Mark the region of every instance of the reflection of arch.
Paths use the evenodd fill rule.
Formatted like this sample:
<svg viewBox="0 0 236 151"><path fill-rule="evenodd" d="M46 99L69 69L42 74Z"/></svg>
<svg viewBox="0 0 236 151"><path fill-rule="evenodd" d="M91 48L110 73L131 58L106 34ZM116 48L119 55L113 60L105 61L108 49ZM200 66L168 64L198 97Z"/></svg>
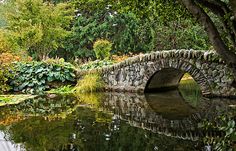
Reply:
<svg viewBox="0 0 236 151"><path fill-rule="evenodd" d="M149 71L146 75L146 80L145 91L148 92L150 91L164 89L175 88L178 86L179 82L184 74L185 73L189 73L200 87L202 94L205 95L212 94L212 90L208 81L208 80L201 71L200 69L199 69L194 65L188 62L181 60L176 60L175 59L168 61L169 60L155 62L155 66L156 71Z"/></svg>
<svg viewBox="0 0 236 151"><path fill-rule="evenodd" d="M168 91L160 93L145 93L145 98L148 105L155 113L159 114L165 118L168 119L178 120L186 118L197 111L197 109L192 106L184 99L181 93L177 90L170 90L172 91ZM197 102L200 103L200 100Z"/></svg>

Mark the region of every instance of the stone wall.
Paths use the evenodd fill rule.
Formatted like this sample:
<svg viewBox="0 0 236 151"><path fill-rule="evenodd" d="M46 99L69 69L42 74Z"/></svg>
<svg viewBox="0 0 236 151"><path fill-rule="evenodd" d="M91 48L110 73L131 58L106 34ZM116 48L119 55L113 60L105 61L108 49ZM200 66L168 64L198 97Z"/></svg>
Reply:
<svg viewBox="0 0 236 151"><path fill-rule="evenodd" d="M103 78L106 84L106 88L109 90L119 91L144 92L147 87L148 89L148 84L153 83L151 87L155 87L155 80L162 79L167 79L165 73L155 77L155 73L156 74L167 69L174 69L180 73L189 73L199 85L204 96L222 96L226 97L231 96L236 96L236 89L231 86L233 80L233 73L231 69L220 59L218 55L213 52L209 51L191 50L170 50L168 51L162 51L154 52L147 54L135 56L115 65L98 69L86 71L78 71L78 76L85 74L96 72L99 72ZM164 88L164 84L168 85L173 85L176 83L168 83L168 81L178 81L183 75L175 76L179 74L170 72L166 74L173 75L168 77L170 79L162 83ZM156 88L163 86L157 85Z"/></svg>

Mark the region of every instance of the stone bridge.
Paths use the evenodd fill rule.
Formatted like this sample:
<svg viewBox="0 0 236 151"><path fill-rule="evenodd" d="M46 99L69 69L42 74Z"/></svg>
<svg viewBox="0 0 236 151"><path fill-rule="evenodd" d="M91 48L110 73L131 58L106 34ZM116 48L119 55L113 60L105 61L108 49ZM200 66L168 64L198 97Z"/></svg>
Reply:
<svg viewBox="0 0 236 151"><path fill-rule="evenodd" d="M79 77L85 74L99 72L106 84L106 88L109 90L119 91L142 92L155 91L162 90L168 88L175 88L178 86L179 82L185 73L189 73L200 87L203 95L208 96L222 96L226 97L231 96L236 96L236 89L231 86L234 81L232 69L231 70L221 58L215 53L211 51L189 50L171 50L167 51L163 51L153 52L147 54L135 56L117 64L97 69L83 71L79 70L77 73Z"/></svg>

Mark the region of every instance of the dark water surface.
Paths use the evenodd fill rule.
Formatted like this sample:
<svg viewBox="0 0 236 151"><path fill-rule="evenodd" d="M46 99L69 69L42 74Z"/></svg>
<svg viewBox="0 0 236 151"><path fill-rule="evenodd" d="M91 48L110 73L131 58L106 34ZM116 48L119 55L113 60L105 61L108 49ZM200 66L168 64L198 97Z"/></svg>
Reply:
<svg viewBox="0 0 236 151"><path fill-rule="evenodd" d="M201 130L201 123L203 119L213 120L219 115L231 112L232 108L236 103L236 100L218 99L208 99L200 97L199 92L183 86L180 91L176 90L167 92L147 94L143 95L139 94L125 93L110 93L82 94L75 96L64 95L60 96L51 95L41 96L35 99L29 100L17 105L13 105L0 108L0 151L13 151L17 150L38 151L133 151L186 151L203 150L207 147L200 140L207 135L208 136L221 135L216 133Z"/></svg>

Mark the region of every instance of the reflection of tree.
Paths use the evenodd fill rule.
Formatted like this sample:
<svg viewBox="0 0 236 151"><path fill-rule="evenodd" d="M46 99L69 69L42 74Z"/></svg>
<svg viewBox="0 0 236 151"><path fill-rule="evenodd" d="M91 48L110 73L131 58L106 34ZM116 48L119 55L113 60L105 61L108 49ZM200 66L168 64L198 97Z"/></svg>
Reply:
<svg viewBox="0 0 236 151"><path fill-rule="evenodd" d="M9 106L1 107L0 118L0 123L5 124L10 124L15 121L17 121L20 119L25 119L32 116L43 116L46 118L52 119L62 117L64 117L72 112L77 108L78 101L75 97L66 95L62 96L58 95L60 96L55 96L54 98L50 98L46 96L39 97L34 99L30 99L17 105L13 105Z"/></svg>
<svg viewBox="0 0 236 151"><path fill-rule="evenodd" d="M24 143L25 148L28 150L40 151L43 150L59 151L61 150L66 151L71 149L68 148L74 148L74 150L89 150L87 151L99 150L103 151L110 150L153 150L156 146L160 150L169 150L176 146L183 150L195 150L191 142L185 141L185 145L181 144L180 140L160 135L154 134L148 131L139 128L131 127L126 123L121 121L117 116L113 116L109 123L105 122L96 122L96 114L100 111L92 111L92 109L80 107L65 119L56 120L52 121L47 121L43 118L39 117L33 117L29 119L13 124L8 131L10 135L10 139L17 143ZM109 115L107 118L111 118Z"/></svg>
<svg viewBox="0 0 236 151"><path fill-rule="evenodd" d="M9 131L10 135L10 139L11 139L16 143L23 143L26 149L29 150L39 151L44 150L49 150L51 149L56 150L60 150L61 148L65 148L68 142L68 134L69 134L74 131L73 130L73 123L69 123L65 122L66 120L61 119L63 120L57 121L58 120L48 122L42 118L37 117L33 117L33 118L28 119L12 125Z"/></svg>
<svg viewBox="0 0 236 151"><path fill-rule="evenodd" d="M14 108L3 108L3 110L14 115L20 111L23 116L25 113L27 118L12 123L9 130L5 129L6 132L15 143L23 143L27 149L36 151L39 150L61 150L66 151L71 149L78 150L103 150L154 150L154 148L160 150L195 150L194 142L183 140L188 135L198 135L199 131L195 131L197 126L202 117L210 118L219 111L215 108L226 106L224 101L211 101L211 104L206 103L207 107L204 111L201 107L202 114L198 113L180 120L172 120L166 119L161 115L152 110L143 95L129 94L109 93L107 94L99 95L99 97L93 96L86 97L86 95L78 97L81 100L74 100L74 97L60 97L49 103L44 100L37 100L34 102L26 102ZM64 118L49 118L52 116L57 116L63 112L68 113ZM41 109L48 110L45 112L38 112L42 110L38 110ZM182 135L179 137L174 137L180 134ZM55 105L47 106L51 103ZM1 117L8 117L2 115ZM33 109L38 107L39 109Z"/></svg>

